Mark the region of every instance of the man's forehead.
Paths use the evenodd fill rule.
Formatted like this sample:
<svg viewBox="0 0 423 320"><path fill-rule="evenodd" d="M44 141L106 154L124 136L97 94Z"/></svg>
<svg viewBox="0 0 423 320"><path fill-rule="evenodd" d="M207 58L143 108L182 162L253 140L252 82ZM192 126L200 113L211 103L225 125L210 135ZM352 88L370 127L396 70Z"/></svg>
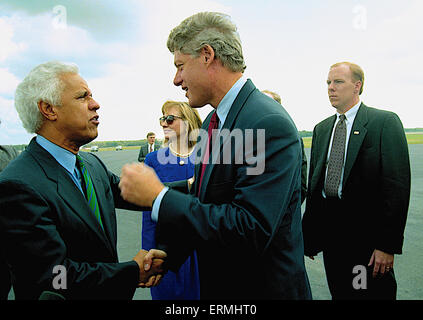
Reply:
<svg viewBox="0 0 423 320"><path fill-rule="evenodd" d="M331 78L350 78L352 75L351 71L348 66L342 65L330 69L328 75L328 79Z"/></svg>
<svg viewBox="0 0 423 320"><path fill-rule="evenodd" d="M77 89L87 89L88 91L88 85L86 81L78 74L72 73L64 73L66 74L62 74L61 77L62 80L69 89L71 88L76 90Z"/></svg>
<svg viewBox="0 0 423 320"><path fill-rule="evenodd" d="M178 63L183 62L191 58L192 56L188 54L185 54L179 51L175 51L174 54L174 60L175 66Z"/></svg>

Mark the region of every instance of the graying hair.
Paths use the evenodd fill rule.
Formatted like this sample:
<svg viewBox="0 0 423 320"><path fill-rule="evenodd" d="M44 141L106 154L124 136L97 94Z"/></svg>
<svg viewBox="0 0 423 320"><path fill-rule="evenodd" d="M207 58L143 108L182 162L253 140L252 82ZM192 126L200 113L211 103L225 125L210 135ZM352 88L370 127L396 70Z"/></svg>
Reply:
<svg viewBox="0 0 423 320"><path fill-rule="evenodd" d="M220 60L225 67L234 72L243 72L246 67L242 51L241 41L235 24L230 20L230 16L222 13L212 12L200 12L184 20L176 27L172 30L168 37L167 46L171 53L178 51L184 54L189 54L197 58L201 50L207 44L211 46L215 52L215 56Z"/></svg>
<svg viewBox="0 0 423 320"><path fill-rule="evenodd" d="M41 100L52 105L61 106L61 98L64 87L63 81L60 78L61 74L72 73L78 74L79 70L75 64L68 64L56 61L51 61L37 66L29 72L29 73L18 86L15 93L15 107L22 122L25 129L30 133L36 133L41 127L44 119L38 108L38 104Z"/></svg>

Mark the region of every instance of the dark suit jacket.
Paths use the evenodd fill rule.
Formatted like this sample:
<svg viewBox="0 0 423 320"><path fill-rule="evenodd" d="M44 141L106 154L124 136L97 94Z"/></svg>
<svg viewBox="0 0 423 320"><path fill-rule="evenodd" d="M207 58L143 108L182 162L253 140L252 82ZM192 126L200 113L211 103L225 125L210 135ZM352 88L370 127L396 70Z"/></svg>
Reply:
<svg viewBox="0 0 423 320"><path fill-rule="evenodd" d="M0 245L0 300L6 300L11 287L11 283L9 270L3 255L2 249ZM14 159L18 156L18 152L14 148L10 146L0 146L0 173L8 165L10 161Z"/></svg>
<svg viewBox="0 0 423 320"><path fill-rule="evenodd" d="M18 152L11 146L1 146L0 144L0 173L9 163L9 162L16 158L18 156Z"/></svg>
<svg viewBox="0 0 423 320"><path fill-rule="evenodd" d="M200 163L195 166L195 181L190 194L184 194L171 188L162 199L156 233L158 246L168 251L168 262L170 267L176 269L195 248L198 254L201 294L201 299L306 299L311 298L308 280L304 265L300 202L301 192L300 180L301 160L301 148L298 132L293 122L285 110L275 101L257 90L251 81L247 80L234 102L221 131L230 130L234 135L241 134L243 141L237 140L229 146L230 137L220 141L220 164L209 164L206 168L198 198ZM263 172L257 175L248 174L248 170L256 166L250 159L257 155L259 164L264 165ZM254 150L243 150L243 145L250 145L246 140L246 129L252 129ZM223 161L224 147L229 147L230 165ZM265 130L264 144L258 145L260 128ZM197 142L197 150L204 150L205 138ZM203 123L203 129L207 130L213 111ZM211 160L219 153L211 151ZM259 147L266 148L257 154Z"/></svg>
<svg viewBox="0 0 423 320"><path fill-rule="evenodd" d="M148 151L149 144L147 143L143 145L140 148L138 159L139 162L144 162L145 160L145 158L149 152ZM154 145L154 151L158 150L160 147L161 145L162 144L156 141Z"/></svg>
<svg viewBox="0 0 423 320"><path fill-rule="evenodd" d="M342 193L342 198L344 210L335 216L330 217L326 215L323 206L322 189L324 185L324 181L329 142L336 116L331 116L314 127L311 153L308 194L305 213L303 219L303 229L306 255L315 255L329 246L339 245L345 248L364 249L371 253L375 249L394 254L402 253L403 237L410 196L410 168L407 142L402 124L397 115L391 112L371 108L361 104L353 124L347 150L343 180Z"/></svg>
<svg viewBox="0 0 423 320"><path fill-rule="evenodd" d="M108 171L102 162L93 154L81 152L82 157L91 176L98 200L104 228L104 233L90 208L86 200L66 171L56 160L33 139L26 150L0 174L0 232L1 242L4 246L6 260L10 266L16 299L37 299L44 290L56 291L52 285L54 277L59 275L51 273L56 265L63 265L67 272L67 289L58 291L68 299L132 299L139 277L139 268L135 261L119 263L116 248L117 233L115 207L132 208L121 199L118 187L119 178Z"/></svg>

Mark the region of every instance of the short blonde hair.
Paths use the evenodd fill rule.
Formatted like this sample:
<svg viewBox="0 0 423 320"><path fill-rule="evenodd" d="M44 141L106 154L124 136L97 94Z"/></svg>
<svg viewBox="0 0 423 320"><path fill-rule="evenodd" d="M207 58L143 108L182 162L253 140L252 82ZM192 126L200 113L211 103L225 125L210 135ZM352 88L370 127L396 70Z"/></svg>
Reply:
<svg viewBox="0 0 423 320"><path fill-rule="evenodd" d="M364 72L361 67L356 64L349 62L338 62L340 63L336 63L330 67L330 69L343 65L347 65L349 68L352 74L352 79L355 81L360 81L361 83L361 87L359 93L359 95L361 95L363 91L364 83Z"/></svg>
<svg viewBox="0 0 423 320"><path fill-rule="evenodd" d="M276 93L269 90L262 90L262 93L264 93L269 95L276 101L280 104L281 104L281 99L280 95Z"/></svg>
<svg viewBox="0 0 423 320"><path fill-rule="evenodd" d="M187 102L183 102L173 101L169 100L164 103L161 110L164 115L170 108L175 107L178 109L181 114L182 120L186 121L188 125L188 147L193 147L196 143L197 137L199 133L199 129L200 129L202 125L202 121L199 114L197 110L190 107L190 106ZM164 145L166 146L168 143L168 139L164 139Z"/></svg>

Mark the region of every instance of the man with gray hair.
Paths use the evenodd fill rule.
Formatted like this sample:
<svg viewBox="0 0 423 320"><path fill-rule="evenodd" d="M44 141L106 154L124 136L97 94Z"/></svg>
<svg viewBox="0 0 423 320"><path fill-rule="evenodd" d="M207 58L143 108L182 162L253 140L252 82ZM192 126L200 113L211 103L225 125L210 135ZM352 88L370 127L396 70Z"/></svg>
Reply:
<svg viewBox="0 0 423 320"><path fill-rule="evenodd" d="M311 295L303 257L303 241L301 227L301 167L301 149L298 132L292 120L282 106L259 91L250 80L243 76L245 66L240 39L236 27L224 13L201 12L186 19L170 33L167 44L169 49L174 55L174 63L177 69L173 82L185 91L191 107L195 108L210 104L214 109L205 120L202 129L209 135L200 135L198 150L207 150L196 157L201 160L195 167L195 181L190 189L186 181L173 185L171 189L164 187L150 168L141 164L128 165L123 167L120 185L124 199L139 205L152 206L152 219L157 222L156 237L158 246L168 253L167 263L171 270L177 270L179 266L195 249L198 253L201 299L310 299ZM220 152L229 146L229 161L221 161L227 154ZM222 134L235 131L240 135ZM215 139L211 138L216 131L220 132ZM258 166L262 171L253 171Z"/></svg>
<svg viewBox="0 0 423 320"><path fill-rule="evenodd" d="M77 66L58 62L49 62L35 67L16 88L15 106L25 128L31 133L37 133L25 151L0 174L0 236L5 258L10 267L15 298L28 300L49 296L71 299L131 299L137 286L152 286L160 276L153 276L161 270L160 259L156 259L153 270L145 273L143 261L147 251L141 249L132 261L119 263L116 248L117 232L115 207L137 210L141 209L126 202L120 197L118 188L119 178L110 172L97 156L79 151L80 147L96 138L99 121L98 110L100 106L94 99L86 81L79 75ZM164 259L165 253L155 250L154 255Z"/></svg>

